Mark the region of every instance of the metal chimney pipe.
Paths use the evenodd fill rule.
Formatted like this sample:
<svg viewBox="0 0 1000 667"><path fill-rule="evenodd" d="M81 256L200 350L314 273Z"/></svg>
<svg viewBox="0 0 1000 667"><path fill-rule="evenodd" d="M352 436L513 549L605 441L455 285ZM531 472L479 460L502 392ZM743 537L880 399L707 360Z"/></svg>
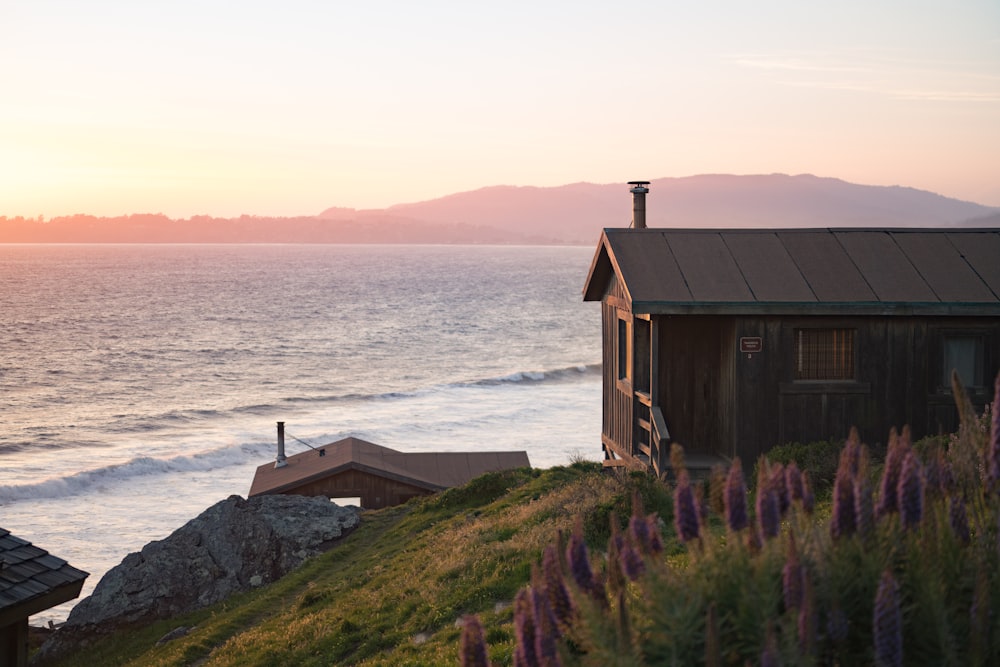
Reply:
<svg viewBox="0 0 1000 667"><path fill-rule="evenodd" d="M645 196L650 190L646 187L651 182L647 181L632 181L627 184L634 186L629 190L633 195L633 215L632 228L637 229L646 229L646 213Z"/></svg>
<svg viewBox="0 0 1000 667"><path fill-rule="evenodd" d="M285 453L284 430L284 421L277 421L277 456L274 468L279 468L287 466L287 461Z"/></svg>

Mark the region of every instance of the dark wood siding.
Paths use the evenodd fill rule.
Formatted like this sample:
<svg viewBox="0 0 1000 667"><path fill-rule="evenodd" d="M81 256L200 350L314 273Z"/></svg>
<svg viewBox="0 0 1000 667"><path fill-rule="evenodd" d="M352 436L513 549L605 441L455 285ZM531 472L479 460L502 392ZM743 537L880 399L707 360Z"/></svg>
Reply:
<svg viewBox="0 0 1000 667"><path fill-rule="evenodd" d="M606 443L610 442L620 451L630 455L633 453L633 414L632 410L633 398L629 381L618 380L618 359L619 342L619 309L607 300L602 305L603 329L603 399L602 440Z"/></svg>
<svg viewBox="0 0 1000 667"><path fill-rule="evenodd" d="M950 387L943 384L943 340L949 335L972 335L982 343L982 377L992 379L997 374L1000 355L1000 322L987 318L864 317L860 318L806 317L746 317L738 319L737 336L760 336L764 345L760 354L739 354L736 363L736 447L743 458L754 458L776 444L845 438L852 425L858 428L863 440L872 444L886 442L890 428L910 425L914 438L953 431L957 425L957 414ZM804 327L852 328L856 330L856 375L853 381L821 382L794 382L794 330ZM979 412L993 396L987 380L968 391Z"/></svg>
<svg viewBox="0 0 1000 667"><path fill-rule="evenodd" d="M290 489L283 493L312 496L325 496L331 498L347 498L360 497L362 506L367 509L376 509L399 504L417 496L428 495L433 491L384 477L358 470L345 470L347 471Z"/></svg>
<svg viewBox="0 0 1000 667"><path fill-rule="evenodd" d="M672 440L682 445L686 451L731 455L735 412L733 402L734 318L726 316L663 316L658 319L658 353L659 361L658 384L660 405Z"/></svg>

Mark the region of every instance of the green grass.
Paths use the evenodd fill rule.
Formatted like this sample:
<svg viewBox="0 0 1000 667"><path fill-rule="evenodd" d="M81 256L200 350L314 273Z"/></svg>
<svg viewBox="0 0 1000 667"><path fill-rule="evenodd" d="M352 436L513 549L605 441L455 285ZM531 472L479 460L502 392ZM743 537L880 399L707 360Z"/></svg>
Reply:
<svg viewBox="0 0 1000 667"><path fill-rule="evenodd" d="M669 496L644 476L617 476L602 472L599 464L581 462L546 470L525 469L484 475L464 486L396 507L365 513L360 526L336 547L273 584L186 616L114 634L55 664L62 665L208 665L428 665L457 664L461 617L474 612L483 619L494 665L511 664L514 641L509 605L518 589L529 583L532 564L537 562L545 545L571 530L576 516L587 516L594 547L607 542L607 518L613 510L626 519L633 494L638 492L648 511L658 511L669 521ZM196 626L188 635L157 647L156 640L179 626Z"/></svg>

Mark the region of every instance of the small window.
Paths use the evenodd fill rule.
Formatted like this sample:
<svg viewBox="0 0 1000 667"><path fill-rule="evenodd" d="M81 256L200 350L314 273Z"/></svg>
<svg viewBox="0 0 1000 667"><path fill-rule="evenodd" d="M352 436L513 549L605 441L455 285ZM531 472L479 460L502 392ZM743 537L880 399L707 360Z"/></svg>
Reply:
<svg viewBox="0 0 1000 667"><path fill-rule="evenodd" d="M618 347L617 351L618 355L617 364L617 376L619 380L628 380L630 375L629 370L629 329L627 320L618 318L618 336L617 341Z"/></svg>
<svg viewBox="0 0 1000 667"><path fill-rule="evenodd" d="M983 366L982 362L983 350L983 341L981 337L964 335L948 335L943 340L943 365L942 386L950 388L952 370L956 371L964 387L969 388L983 387Z"/></svg>
<svg viewBox="0 0 1000 667"><path fill-rule="evenodd" d="M855 329L795 329L795 380L817 380L826 381L853 380L855 376Z"/></svg>

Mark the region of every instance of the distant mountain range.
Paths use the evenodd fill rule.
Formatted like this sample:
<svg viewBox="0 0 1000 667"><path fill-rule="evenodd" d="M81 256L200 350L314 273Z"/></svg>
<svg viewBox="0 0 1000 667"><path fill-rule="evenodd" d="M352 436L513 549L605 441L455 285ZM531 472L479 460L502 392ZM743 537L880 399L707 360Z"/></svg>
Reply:
<svg viewBox="0 0 1000 667"><path fill-rule="evenodd" d="M613 184L578 183L556 187L495 186L382 209L329 208L318 215L289 218L250 216L229 219L200 216L176 221L155 213L106 218L82 215L55 218L45 222L29 219L0 217L0 243L22 242L337 243L531 243L594 244L604 227L628 227L632 216L632 197L625 182ZM773 175L707 175L652 180L647 198L647 225L653 227L727 228L754 227L779 228L802 227L916 227L949 226L1000 227L1000 209L958 200L911 188L856 185L832 177Z"/></svg>

